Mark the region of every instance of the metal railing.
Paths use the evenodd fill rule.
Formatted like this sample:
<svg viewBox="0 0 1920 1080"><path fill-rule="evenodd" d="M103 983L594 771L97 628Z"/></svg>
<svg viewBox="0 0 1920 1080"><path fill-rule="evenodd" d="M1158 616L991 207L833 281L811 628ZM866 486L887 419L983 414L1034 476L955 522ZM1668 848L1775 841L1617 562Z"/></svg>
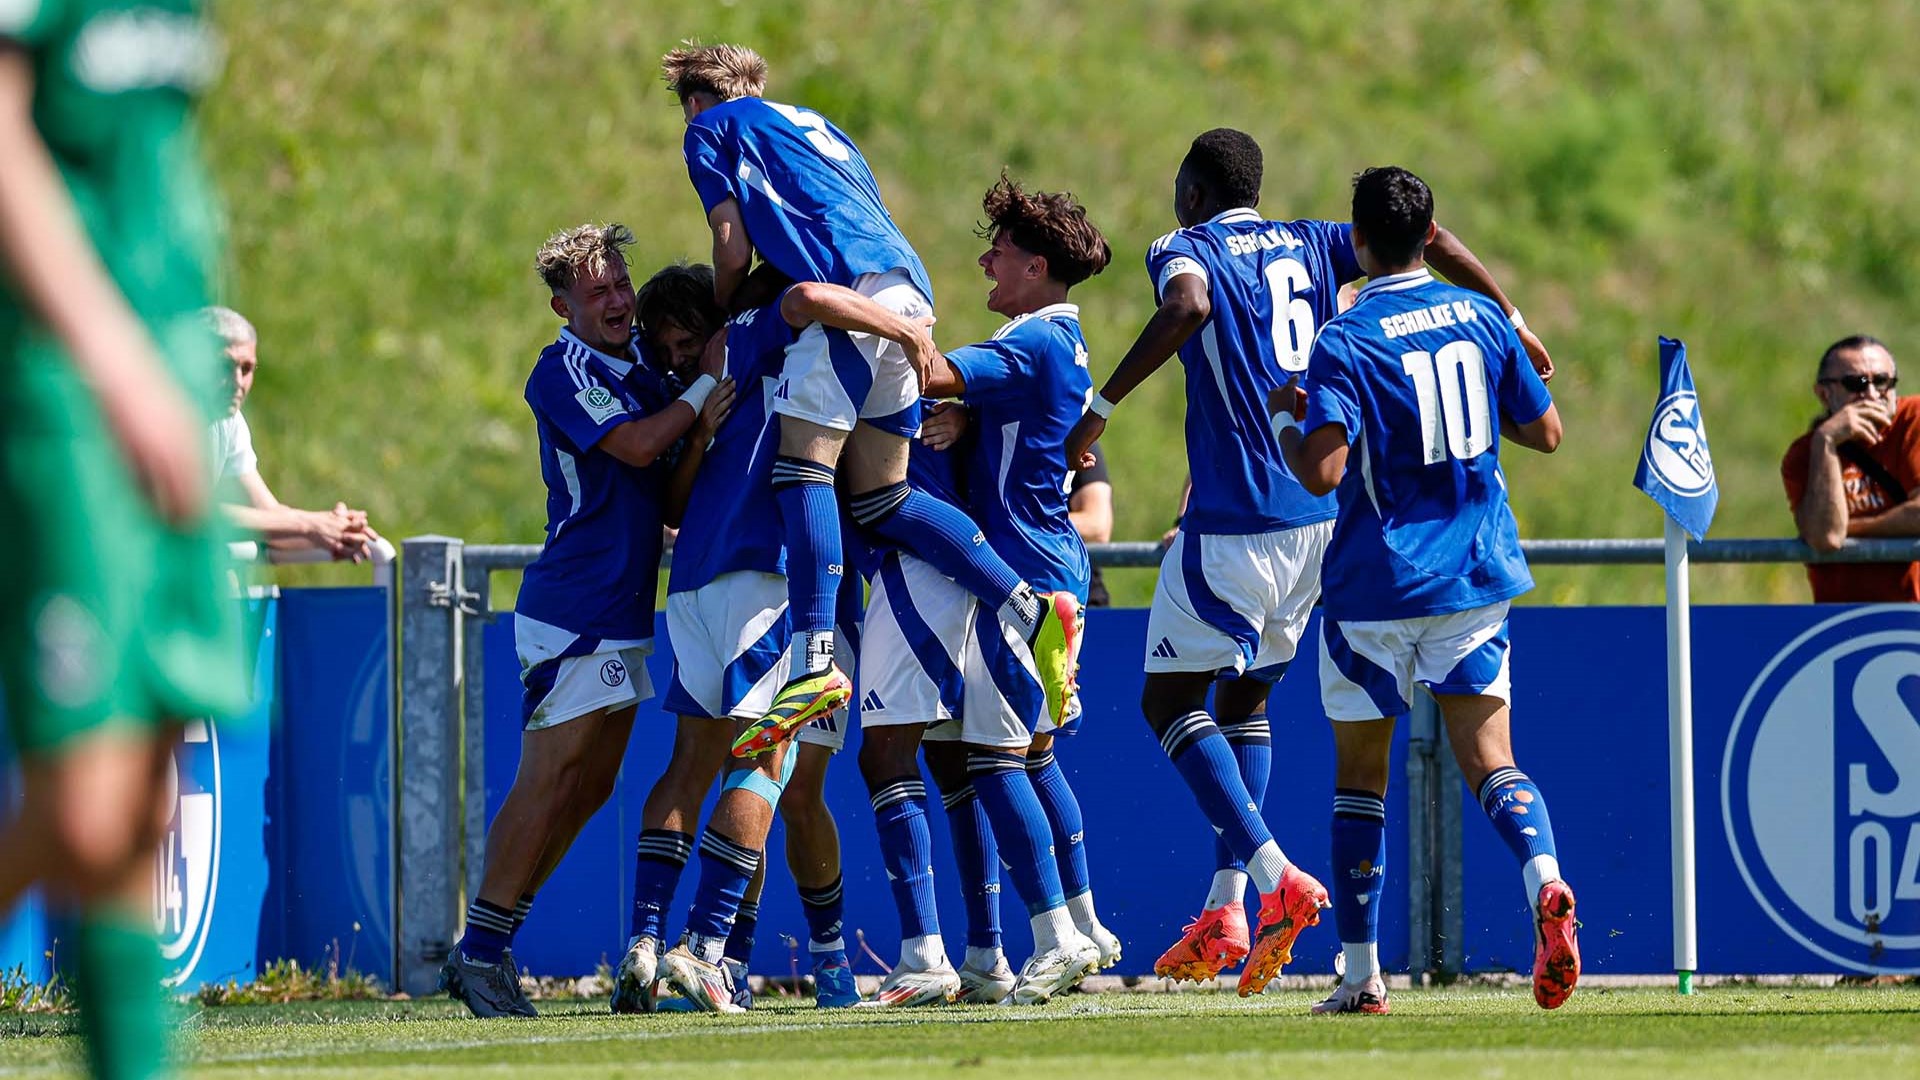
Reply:
<svg viewBox="0 0 1920 1080"><path fill-rule="evenodd" d="M540 544L466 544L455 537L423 536L404 540L399 605L401 656L395 750L396 980L407 993L429 992L460 927L463 891L476 889L484 850L485 808L478 787L468 792L462 778L484 776L483 649L465 639L470 618L491 618L488 584L492 573L521 570L540 554ZM1417 697L1409 723L1410 952L1415 968L1448 974L1464 971L1460 840L1463 784L1431 698ZM1789 539L1727 539L1690 543L1690 557L1701 564L1920 562L1920 539L1849 540L1838 552L1822 553ZM1523 540L1523 551L1534 565L1660 565L1665 555L1661 539ZM1090 545L1093 563L1104 568L1158 567L1166 548L1155 541Z"/></svg>

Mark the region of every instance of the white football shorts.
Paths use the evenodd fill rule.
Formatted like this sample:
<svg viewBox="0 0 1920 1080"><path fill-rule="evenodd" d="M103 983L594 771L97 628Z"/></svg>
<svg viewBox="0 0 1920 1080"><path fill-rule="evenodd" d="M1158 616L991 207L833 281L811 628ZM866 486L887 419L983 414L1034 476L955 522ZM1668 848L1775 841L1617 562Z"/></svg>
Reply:
<svg viewBox="0 0 1920 1080"><path fill-rule="evenodd" d="M1293 659L1320 590L1322 557L1334 527L1330 520L1263 534L1242 535L1178 534L1164 556L1150 612L1146 645L1146 672L1201 672L1252 676L1271 682L1279 679Z"/></svg>
<svg viewBox="0 0 1920 1080"><path fill-rule="evenodd" d="M807 326L787 349L781 379L775 391L774 412L842 431L852 431L858 419L898 428L900 414L912 408L915 421L920 393L918 378L903 348L894 341L872 335L829 329L817 323ZM902 269L858 277L852 288L888 310L910 318L933 315L931 304ZM907 437L918 433L916 422Z"/></svg>
<svg viewBox="0 0 1920 1080"><path fill-rule="evenodd" d="M522 615L515 615L515 645L521 667L523 730L532 731L553 727L598 710L616 708L651 698L654 693L645 662L653 650L652 638L619 640L585 637Z"/></svg>
<svg viewBox="0 0 1920 1080"><path fill-rule="evenodd" d="M1055 725L1047 715L1044 692L1027 642L962 587L915 556L890 553L874 577L864 625L857 699L861 726L930 725L924 737L932 741L959 741L984 747L1019 748L1029 745L1034 733L1071 734L1078 722L1080 705L1074 701L1065 724Z"/></svg>
<svg viewBox="0 0 1920 1080"><path fill-rule="evenodd" d="M1337 721L1369 720L1403 714L1410 708L1413 683L1418 682L1437 695L1486 695L1510 702L1508 602L1502 602L1443 615L1398 620L1368 621L1323 620L1320 666L1323 707L1329 719Z"/></svg>
<svg viewBox="0 0 1920 1080"><path fill-rule="evenodd" d="M787 580L782 576L752 571L727 573L694 590L670 594L667 603L667 633L674 660L674 674L661 708L678 715L715 719L723 718L756 719L764 715L777 691L786 682L791 635L787 614ZM829 714L801 729L795 738L837 751L845 745L846 732L839 717ZM851 652L837 642L836 654L851 659Z"/></svg>

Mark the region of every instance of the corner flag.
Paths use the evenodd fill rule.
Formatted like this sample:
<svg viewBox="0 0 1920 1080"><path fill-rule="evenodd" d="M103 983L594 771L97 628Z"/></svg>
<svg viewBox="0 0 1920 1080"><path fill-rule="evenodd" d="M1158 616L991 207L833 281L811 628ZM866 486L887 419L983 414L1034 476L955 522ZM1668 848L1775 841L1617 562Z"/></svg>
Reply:
<svg viewBox="0 0 1920 1080"><path fill-rule="evenodd" d="M1696 541L1703 538L1709 527L1718 502L1718 491L1701 411L1683 341L1660 337L1661 389L1633 484L1648 495Z"/></svg>

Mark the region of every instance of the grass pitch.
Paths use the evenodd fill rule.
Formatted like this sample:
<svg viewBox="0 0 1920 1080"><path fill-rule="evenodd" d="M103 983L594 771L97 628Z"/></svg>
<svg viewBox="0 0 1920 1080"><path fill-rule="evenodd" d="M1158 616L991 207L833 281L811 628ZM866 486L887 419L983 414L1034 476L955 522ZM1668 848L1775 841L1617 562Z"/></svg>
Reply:
<svg viewBox="0 0 1920 1080"><path fill-rule="evenodd" d="M1038 1009L967 1007L888 1013L861 1010L821 1013L798 1001L764 1000L751 1017L611 1017L599 1001L550 1003L539 1020L478 1022L444 1001L313 1004L195 1010L181 1019L188 1074L195 1076L440 1076L591 1077L633 1075L711 1079L810 1076L895 1078L916 1075L1143 1077L1262 1075L1262 1069L1379 1076L1722 1077L1810 1076L1837 1069L1863 1076L1920 1076L1920 986L1822 989L1730 986L1707 990L1689 998L1654 989L1585 989L1556 1014L1538 1011L1525 989L1399 991L1390 1017L1311 1017L1305 1010L1318 993L1290 992L1245 1002L1221 993L1082 995ZM56 1075L69 1070L76 1049L67 1019L0 1018L0 1075Z"/></svg>

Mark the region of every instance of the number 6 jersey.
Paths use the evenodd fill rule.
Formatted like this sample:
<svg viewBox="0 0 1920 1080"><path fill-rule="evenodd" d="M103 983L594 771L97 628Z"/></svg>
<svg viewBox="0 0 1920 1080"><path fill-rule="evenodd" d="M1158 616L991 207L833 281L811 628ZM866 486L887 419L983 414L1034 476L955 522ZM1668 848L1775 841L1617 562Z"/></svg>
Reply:
<svg viewBox="0 0 1920 1080"><path fill-rule="evenodd" d="M1343 424L1351 453L1337 493L1339 515L1323 563L1323 604L1328 617L1345 622L1405 619L1457 612L1512 598L1532 588L1498 460L1502 416L1524 425L1544 416L1552 401L1500 307L1482 295L1435 280L1425 269L1375 279L1352 307L1324 327L1312 350L1308 371L1306 433L1328 424Z"/></svg>
<svg viewBox="0 0 1920 1080"><path fill-rule="evenodd" d="M1334 500L1307 494L1285 467L1268 417L1267 394L1304 369L1317 329L1334 316L1339 286L1362 276L1353 253L1348 225L1322 221L1273 222L1249 208L1238 208L1160 238L1149 249L1146 266L1159 302L1173 278L1191 273L1206 282L1212 313L1178 350L1186 375L1186 439L1193 487L1182 529L1197 534L1260 535L1333 518Z"/></svg>

